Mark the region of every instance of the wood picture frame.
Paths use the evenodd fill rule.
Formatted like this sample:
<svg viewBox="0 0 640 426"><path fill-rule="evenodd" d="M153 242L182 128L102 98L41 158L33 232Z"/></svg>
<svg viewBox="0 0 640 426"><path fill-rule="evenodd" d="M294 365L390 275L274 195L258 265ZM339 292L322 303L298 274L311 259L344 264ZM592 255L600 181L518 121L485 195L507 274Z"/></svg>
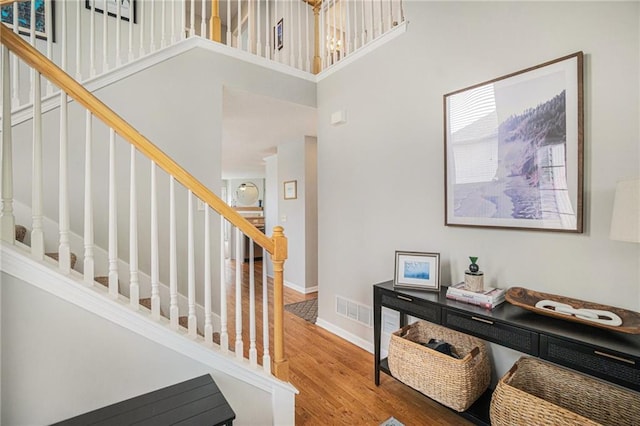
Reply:
<svg viewBox="0 0 640 426"><path fill-rule="evenodd" d="M583 167L584 157L583 52L579 52L444 95L445 189L445 225L496 228L504 228L581 233L583 229Z"/></svg>
<svg viewBox="0 0 640 426"><path fill-rule="evenodd" d="M132 17L133 19L133 23L137 23L137 19L136 12L137 8L136 6L137 0L119 0L121 4L120 9L120 18L125 21L129 22ZM86 9L94 10L95 12L103 14L105 6L105 0L85 0L85 5ZM106 5L108 16L115 17L117 18L118 14L117 6L118 0L106 0Z"/></svg>
<svg viewBox="0 0 640 426"><path fill-rule="evenodd" d="M419 290L436 291L440 290L440 253L432 253L405 251L395 251L395 258L394 278L393 285L398 288L407 288Z"/></svg>
<svg viewBox="0 0 640 426"><path fill-rule="evenodd" d="M285 181L283 185L284 193L283 191L284 196L283 199L288 200L297 199L297 182L296 180L292 180L290 181Z"/></svg>

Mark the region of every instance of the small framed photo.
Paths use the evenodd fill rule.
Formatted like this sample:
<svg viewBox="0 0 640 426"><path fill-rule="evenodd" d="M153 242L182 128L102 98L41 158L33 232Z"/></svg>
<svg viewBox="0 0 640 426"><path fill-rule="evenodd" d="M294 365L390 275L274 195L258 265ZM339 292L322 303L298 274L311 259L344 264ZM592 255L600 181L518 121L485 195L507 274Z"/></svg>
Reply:
<svg viewBox="0 0 640 426"><path fill-rule="evenodd" d="M283 47L283 18L278 21L278 22L276 26L275 36L276 42L275 41L275 46L277 50L281 50Z"/></svg>
<svg viewBox="0 0 640 426"><path fill-rule="evenodd" d="M285 200L296 199L297 197L297 183L296 179L291 181L285 181L284 184L284 198Z"/></svg>
<svg viewBox="0 0 640 426"><path fill-rule="evenodd" d="M432 253L397 251L395 253L395 264L394 287L417 289L417 290L440 291L440 257L439 253Z"/></svg>

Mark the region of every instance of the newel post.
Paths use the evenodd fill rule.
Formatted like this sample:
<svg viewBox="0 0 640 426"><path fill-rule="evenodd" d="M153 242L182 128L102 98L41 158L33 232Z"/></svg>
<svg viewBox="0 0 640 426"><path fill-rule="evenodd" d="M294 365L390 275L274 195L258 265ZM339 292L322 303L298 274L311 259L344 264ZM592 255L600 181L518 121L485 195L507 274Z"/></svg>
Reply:
<svg viewBox="0 0 640 426"><path fill-rule="evenodd" d="M284 348L284 322L283 273L283 265L288 256L287 239L284 235L284 229L280 226L274 227L272 239L274 243L274 251L272 255L272 260L274 272L274 348L273 371L276 377L284 381L288 381L289 375L289 370L288 361L285 357Z"/></svg>
<svg viewBox="0 0 640 426"><path fill-rule="evenodd" d="M219 0L212 0L212 9L210 23L210 36L211 40L217 42L221 42L221 20L219 14Z"/></svg>
<svg viewBox="0 0 640 426"><path fill-rule="evenodd" d="M314 46L313 69L313 74L317 74L320 73L322 67L320 55L320 11L322 4L322 0L317 0L313 3L309 2L309 4L313 6L314 20Z"/></svg>

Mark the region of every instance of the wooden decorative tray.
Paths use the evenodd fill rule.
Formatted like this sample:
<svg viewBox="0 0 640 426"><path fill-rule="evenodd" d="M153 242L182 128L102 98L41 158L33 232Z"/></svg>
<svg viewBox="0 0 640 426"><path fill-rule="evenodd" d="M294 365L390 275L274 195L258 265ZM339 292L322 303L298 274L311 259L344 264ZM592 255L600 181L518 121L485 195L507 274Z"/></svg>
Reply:
<svg viewBox="0 0 640 426"><path fill-rule="evenodd" d="M640 334L640 313L624 309L585 301L552 294L538 292L520 287L510 287L505 295L507 301L512 304L536 313L560 319L584 324L596 327L614 331L632 334ZM549 300L569 305L575 309L587 309L607 311L614 313L622 319L622 324L618 326L614 326L607 324L603 324L574 316L555 312L552 310L537 308L536 305L540 300Z"/></svg>

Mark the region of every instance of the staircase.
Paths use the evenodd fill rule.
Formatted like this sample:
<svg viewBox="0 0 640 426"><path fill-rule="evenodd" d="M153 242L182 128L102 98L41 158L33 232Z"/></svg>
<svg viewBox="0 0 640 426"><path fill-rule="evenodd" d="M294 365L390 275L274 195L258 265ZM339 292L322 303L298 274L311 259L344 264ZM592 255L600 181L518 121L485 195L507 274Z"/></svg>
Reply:
<svg viewBox="0 0 640 426"><path fill-rule="evenodd" d="M182 355L218 374L228 375L254 391L235 389L236 398L258 391L269 393L270 412L264 414L273 424L293 424L295 388L288 383L288 370L283 341L283 265L287 255L287 242L282 228L276 227L270 238L258 230L85 88L4 25L0 25L2 49L2 176L0 222L1 273L12 277ZM242 264L236 265L235 298L228 307L223 249L214 263L214 247L223 243L214 241L212 227L226 223L233 225L238 239L248 237L263 248L274 265L273 294L270 301L268 286L262 285L262 336L257 336L255 276L250 274L248 309L244 307L241 285ZM31 140L14 140L12 133L11 58L17 58L32 69L32 95ZM43 87L49 83L61 89L57 109L59 117L59 183L43 180L44 151L50 147L43 145ZM31 222L29 228L16 224L16 209L21 203L14 198L15 165L25 162L25 157L16 162L13 149L28 143L32 146L30 182L17 182L16 188L30 187L31 203L26 206ZM141 192L150 195L150 237L146 250L151 258L147 276L140 267L138 253L143 251L138 222L141 216L137 209ZM109 211L94 211L94 184L98 178L105 178ZM115 167L122 163L115 153L129 151L128 186L123 189ZM59 207L57 219L46 217L43 198L55 193ZM84 195L84 206L79 223L72 220L79 216L71 211L69 199L79 191ZM85 149L84 165L69 164L69 149ZM68 120L71 99L74 108L83 107L86 121L80 122ZM84 182L68 182L69 167L84 168ZM95 165L106 150L108 163L103 176ZM205 203L204 217L195 216L195 197ZM117 208L124 192L129 201L128 212ZM142 187L140 168L148 169L148 187ZM168 240L169 253L158 253L162 238ZM3 420L8 410L13 419L18 408L8 405L3 407ZM82 253L71 253L74 240L81 240ZM106 247L102 248L93 240L100 235L106 235ZM55 412L45 422L61 420L62 412ZM55 223L57 233L46 232L47 223ZM235 312L235 324L227 323L228 312ZM169 203L165 212L158 206L161 199ZM164 187L156 176L161 174L168 178ZM76 403L81 412L94 408ZM273 315L273 333L269 329L269 315ZM219 279L213 279L216 265L220 271ZM242 424L243 410L235 409ZM265 267L261 282L267 283ZM123 217L129 231L122 230ZM251 258L249 267L253 273L254 262ZM81 345L73 351L84 351Z"/></svg>

